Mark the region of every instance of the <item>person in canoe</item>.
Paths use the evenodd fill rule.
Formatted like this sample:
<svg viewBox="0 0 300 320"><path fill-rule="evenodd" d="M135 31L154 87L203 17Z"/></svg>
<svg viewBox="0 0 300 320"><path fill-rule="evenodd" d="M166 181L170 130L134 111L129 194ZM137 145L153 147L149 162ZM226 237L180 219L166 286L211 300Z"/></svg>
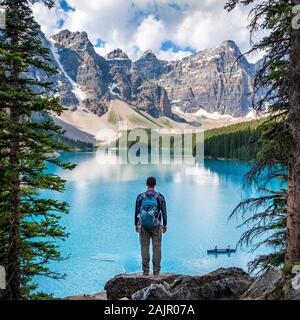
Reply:
<svg viewBox="0 0 300 320"><path fill-rule="evenodd" d="M152 240L153 255L152 259L153 265L153 273L155 276L159 276L161 265L161 251L162 233L167 232L167 218L166 201L162 194L155 191L156 185L156 179L153 177L148 178L146 183L147 187L147 191L141 194L137 197L135 211L135 227L140 236L140 240L142 260L143 273L145 276L149 275L149 271L150 253L149 255L150 240Z"/></svg>

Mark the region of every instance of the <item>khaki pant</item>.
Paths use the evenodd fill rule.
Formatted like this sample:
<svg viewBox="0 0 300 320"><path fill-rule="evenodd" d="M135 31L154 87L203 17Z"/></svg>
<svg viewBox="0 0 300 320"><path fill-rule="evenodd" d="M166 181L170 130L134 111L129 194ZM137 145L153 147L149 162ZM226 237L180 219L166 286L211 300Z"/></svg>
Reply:
<svg viewBox="0 0 300 320"><path fill-rule="evenodd" d="M143 272L145 273L149 273L149 269L150 255L149 251L150 245L150 239L152 239L153 257L152 255L153 269L154 274L156 274L160 272L161 257L161 245L162 235L160 227L158 227L152 230L145 230L141 229L140 234L141 253L142 257L142 264Z"/></svg>

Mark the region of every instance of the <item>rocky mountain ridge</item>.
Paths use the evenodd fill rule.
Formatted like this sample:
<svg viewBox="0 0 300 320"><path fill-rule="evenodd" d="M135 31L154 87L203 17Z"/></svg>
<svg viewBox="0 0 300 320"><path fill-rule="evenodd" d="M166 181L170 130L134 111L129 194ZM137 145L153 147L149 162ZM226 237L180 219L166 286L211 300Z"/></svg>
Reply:
<svg viewBox="0 0 300 320"><path fill-rule="evenodd" d="M60 72L52 79L56 93L63 105L73 111L83 109L102 117L108 110L110 101L119 99L155 118L165 116L177 121L182 120L174 114L173 109L192 114L203 109L211 113L215 112L235 116L243 116L247 114L251 106L251 95L256 67L248 62L244 57L238 60L241 53L239 49L233 41L226 41L216 48L202 51L196 54L177 61L163 61L157 58L153 52L148 51L138 60L134 62L120 49L115 49L104 57L97 54L86 32L72 32L64 30L48 39L41 33L43 44L50 49L52 63ZM46 76L42 74L34 74L40 79Z"/></svg>
<svg viewBox="0 0 300 320"><path fill-rule="evenodd" d="M255 73L255 66L248 62L245 57L241 57L241 53L236 44L232 41L225 41L217 48L203 51L172 64L172 71L161 76L159 82L167 91L171 100L184 112L193 113L197 112L201 108L211 113L217 112L221 114L226 114L234 116L241 116L247 114L252 104L252 98L253 84Z"/></svg>

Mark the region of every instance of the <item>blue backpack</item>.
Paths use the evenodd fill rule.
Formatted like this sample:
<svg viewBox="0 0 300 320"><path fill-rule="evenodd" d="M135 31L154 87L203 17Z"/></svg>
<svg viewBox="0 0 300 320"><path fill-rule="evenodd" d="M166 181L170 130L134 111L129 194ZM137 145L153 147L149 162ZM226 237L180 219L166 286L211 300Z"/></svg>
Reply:
<svg viewBox="0 0 300 320"><path fill-rule="evenodd" d="M139 214L140 224L141 228L145 230L151 230L158 226L158 213L159 215L158 208L158 195L156 194L152 196L148 196L144 193L140 208L140 216Z"/></svg>

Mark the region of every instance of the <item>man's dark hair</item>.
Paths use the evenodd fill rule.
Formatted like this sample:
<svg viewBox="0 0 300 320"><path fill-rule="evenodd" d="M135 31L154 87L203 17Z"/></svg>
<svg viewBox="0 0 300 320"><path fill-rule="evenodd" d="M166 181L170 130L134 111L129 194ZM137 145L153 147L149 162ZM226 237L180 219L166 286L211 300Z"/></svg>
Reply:
<svg viewBox="0 0 300 320"><path fill-rule="evenodd" d="M151 188L155 187L156 185L156 179L153 177L149 177L147 180L146 185Z"/></svg>

